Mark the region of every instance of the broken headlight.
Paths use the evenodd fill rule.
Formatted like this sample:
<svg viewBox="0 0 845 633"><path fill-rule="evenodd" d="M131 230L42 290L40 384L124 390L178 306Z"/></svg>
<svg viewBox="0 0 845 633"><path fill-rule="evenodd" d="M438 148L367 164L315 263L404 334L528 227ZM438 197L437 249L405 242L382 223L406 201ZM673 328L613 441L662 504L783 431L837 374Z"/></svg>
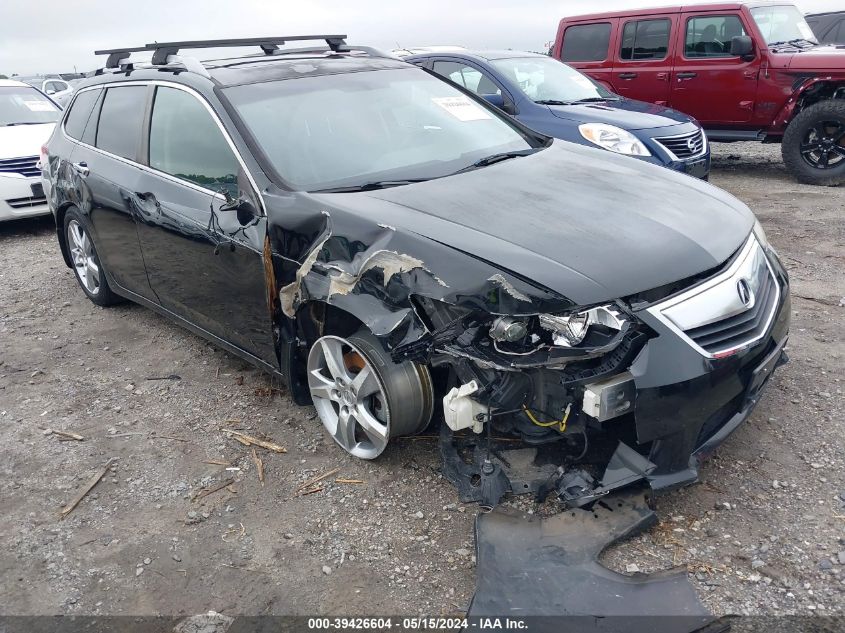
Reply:
<svg viewBox="0 0 845 633"><path fill-rule="evenodd" d="M584 342L593 326L599 326L603 329L607 329L617 331L621 330L625 320L621 312L612 306L598 306L586 310L560 315L541 314L538 318L541 329L551 332L554 345L564 347L574 347Z"/></svg>
<svg viewBox="0 0 845 633"><path fill-rule="evenodd" d="M605 305L559 314L542 314L534 316L516 317L501 316L495 319L489 327L489 335L494 341L497 350L503 353L522 355L536 351L542 348L562 347L567 348L591 348L604 346L621 331L626 321L625 315L612 305Z"/></svg>

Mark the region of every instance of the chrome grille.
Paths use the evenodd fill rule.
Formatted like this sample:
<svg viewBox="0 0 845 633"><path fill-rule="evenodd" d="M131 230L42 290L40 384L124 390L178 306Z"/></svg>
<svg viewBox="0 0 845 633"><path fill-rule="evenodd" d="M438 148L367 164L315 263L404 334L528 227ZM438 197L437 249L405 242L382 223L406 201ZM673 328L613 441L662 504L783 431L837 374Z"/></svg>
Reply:
<svg viewBox="0 0 845 633"><path fill-rule="evenodd" d="M651 313L685 338L705 356L716 357L727 354L758 341L766 335L774 318L780 298L780 286L762 248L752 235L731 265L717 276L649 309Z"/></svg>
<svg viewBox="0 0 845 633"><path fill-rule="evenodd" d="M7 199L6 202L9 206L16 209L33 207L46 204L46 197L43 196L39 197L32 196L34 197L28 197L11 199Z"/></svg>
<svg viewBox="0 0 845 633"><path fill-rule="evenodd" d="M767 318L773 311L777 297L776 282L767 269L763 268L759 270L760 277L754 303L744 312L710 324L687 330L684 332L703 349L712 354L744 344L747 340L757 338L765 333L764 328L767 324Z"/></svg>
<svg viewBox="0 0 845 633"><path fill-rule="evenodd" d="M42 173L36 165L39 159L38 156L16 158L0 159L0 174L16 173L28 177L38 176Z"/></svg>
<svg viewBox="0 0 845 633"><path fill-rule="evenodd" d="M692 158L705 153L707 140L703 130L699 129L694 132L676 136L658 137L653 139L662 146L674 157L682 160Z"/></svg>

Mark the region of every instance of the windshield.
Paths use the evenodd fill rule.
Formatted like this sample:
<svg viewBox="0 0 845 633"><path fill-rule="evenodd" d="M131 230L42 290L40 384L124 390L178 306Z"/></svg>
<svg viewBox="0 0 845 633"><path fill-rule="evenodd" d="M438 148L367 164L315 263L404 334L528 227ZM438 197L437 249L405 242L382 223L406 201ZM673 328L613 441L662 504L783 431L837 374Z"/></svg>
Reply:
<svg viewBox="0 0 845 633"><path fill-rule="evenodd" d="M0 88L0 126L51 123L57 121L60 115L60 109L35 89L21 86L6 86Z"/></svg>
<svg viewBox="0 0 845 633"><path fill-rule="evenodd" d="M311 191L385 181L429 179L450 174L492 154L532 149L528 139L491 108L480 105L447 82L437 79L418 69L410 68L301 78L233 87L224 91L272 166L285 181L296 188Z"/></svg>
<svg viewBox="0 0 845 633"><path fill-rule="evenodd" d="M604 100L617 99L618 97L608 90L595 83L585 75L561 62L547 57L495 59L491 64L518 86L527 97L534 101L549 101L574 102L586 100Z"/></svg>
<svg viewBox="0 0 845 633"><path fill-rule="evenodd" d="M812 30L805 20L803 14L794 6L786 5L782 6L763 7L751 9L752 15L765 40L768 45L787 43L798 41L805 41L817 44L818 42Z"/></svg>

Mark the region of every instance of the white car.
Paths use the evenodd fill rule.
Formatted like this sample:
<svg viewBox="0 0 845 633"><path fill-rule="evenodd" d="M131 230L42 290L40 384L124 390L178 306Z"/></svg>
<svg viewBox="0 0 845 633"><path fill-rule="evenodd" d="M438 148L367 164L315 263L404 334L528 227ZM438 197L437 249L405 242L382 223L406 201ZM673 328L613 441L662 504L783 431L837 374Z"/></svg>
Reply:
<svg viewBox="0 0 845 633"><path fill-rule="evenodd" d="M40 91L27 84L12 80L0 80L0 221L49 214L49 210L41 181L41 172L38 164L41 148L48 140L61 114L59 107Z"/></svg>

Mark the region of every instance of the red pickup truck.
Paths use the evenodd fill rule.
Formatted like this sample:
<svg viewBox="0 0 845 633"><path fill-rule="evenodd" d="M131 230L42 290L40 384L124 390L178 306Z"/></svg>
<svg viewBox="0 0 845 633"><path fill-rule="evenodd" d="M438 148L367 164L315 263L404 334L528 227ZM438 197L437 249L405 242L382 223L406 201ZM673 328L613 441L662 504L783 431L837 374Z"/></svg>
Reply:
<svg viewBox="0 0 845 633"><path fill-rule="evenodd" d="M782 155L789 170L802 182L821 185L845 184L845 47L819 46L801 11L793 5L759 1L746 1L584 15L564 18L559 25L552 56L578 69L623 96L669 106L697 118L713 141L731 142L753 140L782 143Z"/></svg>

